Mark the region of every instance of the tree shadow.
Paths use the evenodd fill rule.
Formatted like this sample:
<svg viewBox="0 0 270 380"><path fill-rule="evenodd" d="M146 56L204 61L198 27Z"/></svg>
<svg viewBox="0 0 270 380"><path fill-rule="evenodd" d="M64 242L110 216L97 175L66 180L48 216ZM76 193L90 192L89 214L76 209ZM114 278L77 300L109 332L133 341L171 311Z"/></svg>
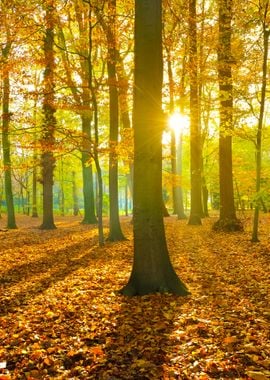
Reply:
<svg viewBox="0 0 270 380"><path fill-rule="evenodd" d="M20 229L12 230L6 230L6 232L0 231L0 244L2 249L10 250L12 245L12 249L24 246L31 246L35 245L39 246L47 243L49 239L53 238L55 242L56 240L61 242L64 238L72 233L72 235L80 234L86 231L90 231L95 229L95 227L89 225L81 230L76 230L71 232L71 230L67 228L59 228L51 230L41 230L38 226L24 227ZM31 234L31 238L29 240L29 234ZM62 231L60 236L59 231Z"/></svg>
<svg viewBox="0 0 270 380"><path fill-rule="evenodd" d="M134 379L138 380L149 379L165 379L164 374L168 374L170 370L170 345L175 343L171 337L174 329L176 329L175 322L181 311L181 306L189 299L182 297L163 294L156 294L147 296L130 298L121 296L122 302L120 308L116 313L112 329L104 335L97 337L96 344L100 344L103 349L103 355L102 360L98 361L89 374L91 379L108 379L112 380L127 379ZM90 346L94 342L89 342Z"/></svg>
<svg viewBox="0 0 270 380"><path fill-rule="evenodd" d="M97 235L77 243L69 245L63 249L57 250L58 249L51 250L38 259L15 266L1 274L0 281L1 296L0 301L0 317L8 313L12 312L19 307L27 305L29 300L42 293L54 284L65 279L69 275L73 272L88 265L91 260L95 260L96 256L93 250L97 243ZM9 287L22 283L20 292L9 292ZM33 277L33 281L27 285L24 281L28 281ZM81 252L87 252L82 255ZM86 241L88 246L86 248ZM42 278L35 278L37 276Z"/></svg>

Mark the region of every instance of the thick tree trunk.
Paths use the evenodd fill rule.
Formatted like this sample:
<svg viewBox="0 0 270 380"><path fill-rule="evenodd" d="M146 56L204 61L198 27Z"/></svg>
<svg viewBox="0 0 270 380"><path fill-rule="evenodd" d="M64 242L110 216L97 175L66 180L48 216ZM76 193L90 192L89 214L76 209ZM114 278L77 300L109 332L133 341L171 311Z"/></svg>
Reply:
<svg viewBox="0 0 270 380"><path fill-rule="evenodd" d="M188 224L193 225L201 225L202 207L201 182L201 162L202 162L200 126L199 103L198 87L197 40L196 9L196 0L189 0L189 60L190 68L189 66L190 74L190 167L191 189L191 209Z"/></svg>
<svg viewBox="0 0 270 380"><path fill-rule="evenodd" d="M233 119L233 95L232 72L231 32L232 8L232 0L219 0L219 37L218 60L219 91L220 103L219 160L220 192L220 213L219 220L214 224L213 228L217 230L234 231L242 229L242 225L236 216L234 200L232 164L232 141Z"/></svg>
<svg viewBox="0 0 270 380"><path fill-rule="evenodd" d="M44 41L44 58L46 67L44 73L44 83L43 106L43 128L41 144L43 151L41 157L43 193L43 221L40 227L42 229L55 229L53 210L53 179L55 163L55 159L53 154L53 150L55 142L54 134L56 125L54 102L54 68L55 66L53 45L54 47L54 24L53 17L54 7L53 0L51 0L46 7L46 14L45 19L46 27Z"/></svg>
<svg viewBox="0 0 270 380"><path fill-rule="evenodd" d="M7 228L12 229L17 229L15 218L15 214L13 198L11 168L10 146L9 135L9 130L10 114L9 109L10 89L10 85L8 64L8 57L10 48L10 44L8 43L2 50L2 55L4 64L3 77L3 90L2 113L2 144L3 154L4 176L4 181L5 193L7 208Z"/></svg>
<svg viewBox="0 0 270 380"><path fill-rule="evenodd" d="M162 151L161 142L164 119L161 108L161 97L163 68L162 67L162 52L161 27L162 23L161 10L161 0L135 0L135 73L134 96L134 147L135 151L134 168L134 216L133 220L134 236L134 261L131 275L127 285L120 291L124 294L131 296L159 292L169 292L181 295L188 295L187 289L177 276L170 261L167 248L163 221L162 202Z"/></svg>

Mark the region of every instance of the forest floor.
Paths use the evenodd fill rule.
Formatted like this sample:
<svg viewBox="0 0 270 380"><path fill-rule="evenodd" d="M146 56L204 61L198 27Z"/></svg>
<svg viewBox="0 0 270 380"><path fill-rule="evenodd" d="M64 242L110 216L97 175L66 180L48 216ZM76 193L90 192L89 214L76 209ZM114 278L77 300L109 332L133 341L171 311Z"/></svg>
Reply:
<svg viewBox="0 0 270 380"><path fill-rule="evenodd" d="M191 291L191 295L183 298L171 295L152 295L128 298L116 293L128 280L132 263L132 228L129 218L121 218L123 231L129 240L115 243L106 242L105 247L98 247L97 228L80 224L77 217L56 217L57 230L43 231L37 228L41 221L30 217L17 216L18 230L0 231L0 379L96 379L100 380L139 379L167 380L176 379L244 379L265 380L270 378L270 338L269 334L270 316L269 302L270 288L269 264L270 260L270 215L262 215L260 225L260 243L250 243L251 229L249 217L244 217L245 232L225 234L211 231L214 217L205 219L202 226L190 226L172 216L165 219L167 239L171 259L178 274ZM0 220L0 229L5 227L5 218Z"/></svg>

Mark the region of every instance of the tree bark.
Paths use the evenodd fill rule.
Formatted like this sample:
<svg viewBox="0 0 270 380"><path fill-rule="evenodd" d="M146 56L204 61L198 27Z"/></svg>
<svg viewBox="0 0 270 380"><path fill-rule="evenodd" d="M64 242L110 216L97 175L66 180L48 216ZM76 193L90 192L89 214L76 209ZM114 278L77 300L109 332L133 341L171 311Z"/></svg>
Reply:
<svg viewBox="0 0 270 380"><path fill-rule="evenodd" d="M87 61L88 69L88 87L90 91L93 108L94 130L93 158L94 159L97 175L98 183L97 206L98 228L98 232L99 246L103 246L104 244L103 216L103 185L102 172L99 160L99 153L98 149L99 145L98 116L98 102L97 97L96 90L93 83L93 67L92 63L93 45L92 32L93 34L92 15L92 6L90 2L89 5L88 19L89 27L89 46L88 63Z"/></svg>
<svg viewBox="0 0 270 380"><path fill-rule="evenodd" d="M120 292L130 296L161 292L168 292L181 295L188 295L186 287L177 276L170 261L166 241L163 221L162 204L162 131L165 123L161 107L163 70L162 63L162 9L161 0L135 0L135 73L133 122L134 128L134 216L133 220L134 240L134 261L130 278L126 286Z"/></svg>
<svg viewBox="0 0 270 380"><path fill-rule="evenodd" d="M82 163L83 185L84 212L84 217L82 223L85 224L96 224L97 222L95 211L94 187L93 182L93 170L91 161L92 157L91 149L92 151L91 142L91 120L88 116L82 115L81 117L82 123L83 141L82 146L83 144L82 151ZM87 105L89 106L89 101Z"/></svg>
<svg viewBox="0 0 270 380"><path fill-rule="evenodd" d="M188 224L193 225L201 225L202 207L201 180L201 164L202 160L200 126L198 83L198 73L197 40L196 9L196 0L189 0L189 48L190 92L190 167L191 189L191 209Z"/></svg>
<svg viewBox="0 0 270 380"><path fill-rule="evenodd" d="M73 214L74 216L78 216L80 210L79 209L78 192L77 187L76 176L76 172L74 171L72 171L72 189L73 207Z"/></svg>
<svg viewBox="0 0 270 380"><path fill-rule="evenodd" d="M54 47L54 19L53 21L54 5L53 0L50 0L46 8L45 23L46 27L44 41L44 58L46 67L44 73L44 83L43 106L43 127L41 144L43 151L41 157L42 174L43 196L43 219L41 227L39 228L48 230L51 229L55 229L53 210L53 178L55 163L55 159L53 154L53 150L55 142L55 138L54 136L56 124L54 102L54 68L55 66L53 45Z"/></svg>
<svg viewBox="0 0 270 380"><path fill-rule="evenodd" d="M171 152L171 161L172 183L172 190L173 210L173 214L177 214L178 219L186 219L183 202L183 195L182 186L180 185L178 176L181 176L182 168L182 158L181 145L182 141L176 141L175 131L171 129L171 142L170 146ZM174 112L174 83L170 52L168 47L167 52L167 63L169 84L170 106L170 114L172 115ZM181 132L179 138L182 139Z"/></svg>
<svg viewBox="0 0 270 380"><path fill-rule="evenodd" d="M33 155L33 161L34 163L32 177L32 217L38 217L37 206L37 169L36 165L37 157L35 153Z"/></svg>
<svg viewBox="0 0 270 380"><path fill-rule="evenodd" d="M109 0L109 5L108 3L111 25L111 33L107 33L108 53L108 60L107 65L109 89L109 119L110 123L109 134L110 143L109 164L109 232L108 241L118 241L125 240L120 224L119 213L118 186L118 159L117 150L119 130L119 106L116 71L116 30L115 32L116 24L116 0Z"/></svg>
<svg viewBox="0 0 270 380"><path fill-rule="evenodd" d="M265 108L266 93L267 79L267 70L268 52L269 38L270 34L269 27L266 23L266 20L264 20L263 27L263 38L264 44L263 49L263 64L262 71L263 75L262 80L261 94L260 111L258 124L256 144L256 193L259 194L261 187L261 174L262 136L263 123ZM258 242L259 240L258 234L259 218L259 200L258 198L255 205L253 221L252 239L250 240L253 242ZM268 3L267 1L266 13L267 15L268 7ZM260 196L261 203L263 201Z"/></svg>
<svg viewBox="0 0 270 380"><path fill-rule="evenodd" d="M219 37L218 60L219 95L220 103L220 107L219 111L220 115L219 140L219 166L220 188L220 212L219 219L213 226L214 230L234 231L242 229L242 225L236 216L234 200L232 165L232 141L233 119L233 95L232 70L231 34L232 34L231 26L232 16L232 0L219 0Z"/></svg>
<svg viewBox="0 0 270 380"><path fill-rule="evenodd" d="M4 65L3 74L3 90L2 113L2 145L3 153L4 175L4 179L5 193L7 208L7 229L16 229L15 212L14 207L12 185L12 174L10 148L9 134L10 114L9 109L10 93L9 64L8 59L9 53L11 46L8 41L6 45L2 50L2 56Z"/></svg>
<svg viewBox="0 0 270 380"><path fill-rule="evenodd" d="M72 76L72 67L70 63L69 55L65 35L61 27L61 22L58 23L58 37L62 46L61 52L65 70L67 83L72 93L75 102L79 109L83 109L80 113L82 128L82 145L81 158L82 166L83 188L84 211L83 224L95 224L98 222L96 217L95 206L93 176L93 168L91 162L93 155L91 143L91 125L92 117L90 88L89 85L89 73L91 69L91 61L89 60L90 52L85 42L91 37L91 34L89 28L91 28L90 18L88 18L90 10L88 9L90 6L85 5L81 7L79 1L75 1L75 13L79 31L79 39L81 48L79 53L80 57L80 65L81 71L79 72L82 82L81 94L78 90L76 82Z"/></svg>

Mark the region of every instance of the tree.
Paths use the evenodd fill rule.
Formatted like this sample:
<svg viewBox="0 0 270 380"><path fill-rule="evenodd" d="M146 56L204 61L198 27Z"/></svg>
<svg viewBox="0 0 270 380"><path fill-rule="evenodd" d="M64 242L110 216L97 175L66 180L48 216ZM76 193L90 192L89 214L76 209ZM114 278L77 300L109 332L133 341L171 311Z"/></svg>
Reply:
<svg viewBox="0 0 270 380"><path fill-rule="evenodd" d="M95 164L97 175L97 180L98 184L97 189L97 209L98 225L98 229L99 247L104 245L103 217L103 184L102 171L99 158L99 131L98 104L97 89L95 85L97 83L97 79L95 76L93 61L93 31L95 27L92 18L93 4L89 2L89 11L88 15L89 31L89 47L88 62L89 66L88 77L88 86L90 90L92 104L93 108L94 140L94 144L92 155Z"/></svg>
<svg viewBox="0 0 270 380"><path fill-rule="evenodd" d="M126 35L126 25L130 26L130 19L133 18L132 9L128 3L122 4L121 19L119 23L119 17L116 13L117 6L115 0L108 1L108 18L104 12L104 7L96 6L95 10L99 21L104 31L107 41L107 65L109 89L110 126L109 137L110 142L109 175L110 218L110 227L109 240L120 240L125 239L120 227L118 204L118 187L117 179L118 175L119 151L121 151L121 155L125 165L129 166L129 172L127 176L130 193L132 196L133 190L133 167L133 163L130 157L131 150L126 147L131 145L132 137L132 132L129 111L129 82L124 61L126 55L129 55L131 49L130 34ZM124 24L123 29L119 30L119 24ZM119 118L121 122L122 129L119 128ZM121 142L119 142L119 131L121 134ZM118 36L122 36L121 40L118 40ZM125 22L128 18L128 23Z"/></svg>
<svg viewBox="0 0 270 380"><path fill-rule="evenodd" d="M83 187L84 214L82 224L97 224L95 209L92 154L92 125L93 113L91 109L91 96L89 86L89 72L91 64L89 60L89 26L90 20L88 16L90 4L86 4L80 0L74 2L74 8L68 9L67 17L63 20L59 16L57 25L58 47L61 53L62 62L64 70L64 82L71 92L73 100L73 110L80 115L82 132L82 140L80 145L82 170ZM76 77L80 78L81 84L79 87ZM71 18L75 21L72 23L68 22ZM72 36L73 42L70 41L70 36Z"/></svg>
<svg viewBox="0 0 270 380"><path fill-rule="evenodd" d="M219 99L220 103L219 113L220 115L219 138L219 166L220 188L220 211L219 220L213 225L214 229L231 231L242 230L242 225L236 216L234 200L232 164L232 142L233 120L233 93L232 72L233 56L232 58L231 41L232 29L231 25L232 19L232 0L219 0L219 35L218 58Z"/></svg>
<svg viewBox="0 0 270 380"><path fill-rule="evenodd" d="M108 52L107 65L109 89L109 119L110 127L109 136L110 142L109 165L109 206L110 210L109 217L109 233L108 240L113 241L117 241L124 240L125 238L121 229L119 217L118 192L118 157L117 152L119 129L119 103L117 83L116 62L117 62L116 39L116 0L109 0L108 7L110 27L105 29L108 46Z"/></svg>
<svg viewBox="0 0 270 380"><path fill-rule="evenodd" d="M201 145L200 122L199 105L198 82L198 69L197 46L197 36L196 13L196 0L189 0L189 60L190 68L189 66L190 74L190 158L191 192L191 209L188 224L193 225L201 225L202 207L201 182L201 168L202 160Z"/></svg>
<svg viewBox="0 0 270 380"><path fill-rule="evenodd" d="M134 216L133 220L134 242L134 261L130 278L126 286L120 292L129 296L160 292L169 292L181 295L188 295L186 287L177 276L170 261L166 242L162 211L162 151L161 143L164 124L163 115L161 107L163 70L162 59L162 6L161 0L135 0L135 70L133 118L134 132Z"/></svg>
<svg viewBox="0 0 270 380"><path fill-rule="evenodd" d="M84 115L81 116L82 124L83 139L82 144L82 156L81 160L82 164L83 184L84 213L83 224L97 224L97 219L95 213L95 204L93 184L93 175L92 154L91 141L92 137L91 128L91 117ZM83 88L83 103L85 107L90 107L90 99L88 95L84 96L86 92L89 92L88 86ZM83 80L87 83L87 77Z"/></svg>
<svg viewBox="0 0 270 380"><path fill-rule="evenodd" d="M38 218L37 203L37 162L38 158L37 149L37 136L36 129L34 130L33 143L33 162L32 183L32 217L36 218L37 216ZM36 127L37 121L37 110L38 92L36 91L34 97L33 114L34 124ZM35 85L37 88L37 75L35 72Z"/></svg>
<svg viewBox="0 0 270 380"><path fill-rule="evenodd" d="M42 170L43 200L43 220L40 229L55 229L56 227L54 223L53 208L53 175L55 163L55 159L53 153L53 148L55 143L55 139L54 135L56 126L54 99L54 70L55 66L54 55L54 0L48 0L46 5L45 26L46 26L44 40L44 59L46 67L44 73L44 83L43 106L43 128L41 144L42 148L41 162Z"/></svg>
<svg viewBox="0 0 270 380"><path fill-rule="evenodd" d="M4 179L5 193L7 208L7 228L12 229L17 229L15 218L14 204L13 200L12 181L11 152L10 154L10 139L9 135L10 123L10 119L11 115L9 107L10 107L10 68L11 66L9 61L12 44L12 37L10 32L10 28L8 16L6 9L4 9L3 20L3 24L5 28L4 34L6 38L5 42L2 46L2 63L3 68L2 73L2 86L3 90L2 99L2 145L3 153L4 175Z"/></svg>
<svg viewBox="0 0 270 380"><path fill-rule="evenodd" d="M77 189L76 176L76 172L74 171L72 171L72 189L73 207L73 215L76 216L79 214L79 207L78 196Z"/></svg>
<svg viewBox="0 0 270 380"><path fill-rule="evenodd" d="M269 11L269 1L267 0L263 9L263 20L262 24L263 34L263 55L262 76L261 97L260 104L260 108L257 132L256 147L256 191L258 196L261 189L261 180L262 142L262 131L264 119L265 107L266 95L267 73L268 50L270 33L269 26L267 22L267 14ZM252 242L259 242L258 235L259 209L259 200L257 199L254 212L253 228L252 235Z"/></svg>
<svg viewBox="0 0 270 380"><path fill-rule="evenodd" d="M166 54L168 80L169 102L169 110L171 117L170 121L171 131L170 151L171 159L172 187L172 196L173 214L177 215L178 219L185 219L187 218L185 214L183 200L183 192L181 184L182 166L182 134L181 129L182 127L180 118L175 113L175 91L176 85L174 75L173 64L175 63L173 57L173 49L175 49L175 42L173 38L178 40L178 33L175 33L175 29L180 23L178 17L171 22L167 22L167 31L164 23L164 29L163 33L165 41L163 43ZM180 108L182 114L183 108L183 102L185 90L186 59L186 50L184 44L184 52L182 55L182 64L179 97Z"/></svg>

